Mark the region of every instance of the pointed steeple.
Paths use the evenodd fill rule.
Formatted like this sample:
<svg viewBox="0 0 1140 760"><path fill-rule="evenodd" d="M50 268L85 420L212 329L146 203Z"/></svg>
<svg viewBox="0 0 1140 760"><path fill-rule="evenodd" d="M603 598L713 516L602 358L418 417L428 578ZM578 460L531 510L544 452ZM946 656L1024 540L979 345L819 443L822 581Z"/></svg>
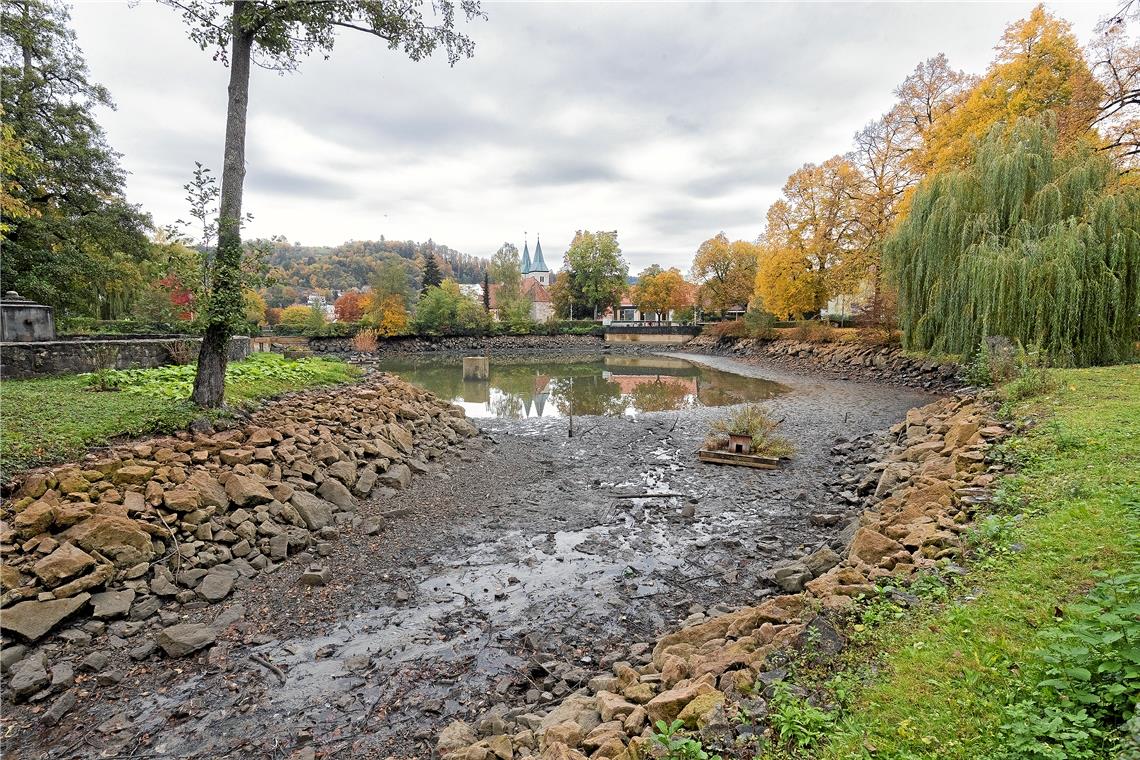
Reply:
<svg viewBox="0 0 1140 760"><path fill-rule="evenodd" d="M528 244L524 232L524 247L522 255L520 270L522 274L526 274L530 272L532 268L531 265L531 261Z"/></svg>
<svg viewBox="0 0 1140 760"><path fill-rule="evenodd" d="M536 240L536 247L533 262L529 271L536 272L546 272L550 271L545 263L541 248L540 236Z"/></svg>

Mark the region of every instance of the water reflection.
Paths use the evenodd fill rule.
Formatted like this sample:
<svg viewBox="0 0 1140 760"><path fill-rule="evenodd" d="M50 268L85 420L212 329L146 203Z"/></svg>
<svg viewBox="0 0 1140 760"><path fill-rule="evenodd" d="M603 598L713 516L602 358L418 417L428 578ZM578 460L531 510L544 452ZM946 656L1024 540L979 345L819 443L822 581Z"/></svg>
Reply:
<svg viewBox="0 0 1140 760"><path fill-rule="evenodd" d="M570 414L615 416L752 402L769 398L787 390L777 383L741 376L695 365L682 359L655 356L649 357L609 356L569 361L492 359L488 381L464 381L460 358L388 360L379 366L464 407L469 416L517 419L532 417L564 417Z"/></svg>

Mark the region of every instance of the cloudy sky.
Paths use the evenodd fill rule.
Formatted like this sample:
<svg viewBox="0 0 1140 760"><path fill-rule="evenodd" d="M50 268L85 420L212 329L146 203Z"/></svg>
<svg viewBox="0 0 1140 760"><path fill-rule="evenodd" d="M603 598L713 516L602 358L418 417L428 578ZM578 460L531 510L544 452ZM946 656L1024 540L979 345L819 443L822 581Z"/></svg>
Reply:
<svg viewBox="0 0 1140 760"><path fill-rule="evenodd" d="M484 3L489 19L468 26L477 44L476 56L449 69L444 58L413 64L369 36L346 31L329 60L311 58L290 75L254 69L247 141L246 208L256 216L250 231L314 245L380 237L437 241L467 253L488 256L502 243L540 234L549 264L556 264L577 228L615 230L634 273L653 262L686 269L698 244L722 229L735 238L755 238L787 175L801 165L849 150L852 133L890 107L893 88L924 58L944 51L956 67L983 72L1005 25L1027 14L1032 3ZM183 186L198 160L220 173L228 71L189 40L175 11L149 2L79 0L73 12L75 27L95 79L110 88L119 108L102 119L130 174L127 194L163 224L186 215ZM1098 17L1115 9L1118 0L1048 4L1051 11L1070 20L1081 42L1089 40Z"/></svg>

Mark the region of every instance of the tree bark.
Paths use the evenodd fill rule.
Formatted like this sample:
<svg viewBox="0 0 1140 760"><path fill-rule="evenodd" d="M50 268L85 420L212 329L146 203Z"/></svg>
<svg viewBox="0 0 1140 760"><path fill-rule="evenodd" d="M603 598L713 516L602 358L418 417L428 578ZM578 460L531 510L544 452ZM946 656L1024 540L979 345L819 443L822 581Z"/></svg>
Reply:
<svg viewBox="0 0 1140 760"><path fill-rule="evenodd" d="M245 170L245 139L253 32L245 30L243 22L247 0L235 0L232 13L232 38L228 92L227 119L220 201L217 252L213 264L205 335L200 349L192 400L201 407L218 407L223 403L229 343L242 310L241 272L242 254L241 231L243 185Z"/></svg>

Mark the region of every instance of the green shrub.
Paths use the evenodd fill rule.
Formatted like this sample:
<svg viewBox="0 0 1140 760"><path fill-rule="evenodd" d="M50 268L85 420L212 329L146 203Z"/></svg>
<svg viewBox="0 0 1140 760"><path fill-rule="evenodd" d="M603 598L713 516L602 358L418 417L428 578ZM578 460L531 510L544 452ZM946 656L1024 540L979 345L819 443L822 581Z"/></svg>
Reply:
<svg viewBox="0 0 1140 760"><path fill-rule="evenodd" d="M667 724L662 720L658 720L655 725L656 731L652 736L653 743L663 749L664 753L659 760L721 760L720 755L711 755L705 751L701 742L687 735L682 721L674 720L671 724Z"/></svg>
<svg viewBox="0 0 1140 760"><path fill-rule="evenodd" d="M1140 573L1121 574L1111 577L1098 573L1102 579L1080 604L1069 606L1066 620L1040 634L1042 645L1028 660L1036 666L1029 674L1029 684L1019 694L1020 699L1005 708L1002 742L1003 758L1039 758L1043 760L1074 760L1104 757L1116 749L1124 723L1136 719L1140 692Z"/></svg>
<svg viewBox="0 0 1140 760"><path fill-rule="evenodd" d="M820 743L835 724L835 716L810 704L805 700L792 694L787 686L782 682L776 685L775 692L769 704L769 722L775 730L780 742L794 750L808 749Z"/></svg>

